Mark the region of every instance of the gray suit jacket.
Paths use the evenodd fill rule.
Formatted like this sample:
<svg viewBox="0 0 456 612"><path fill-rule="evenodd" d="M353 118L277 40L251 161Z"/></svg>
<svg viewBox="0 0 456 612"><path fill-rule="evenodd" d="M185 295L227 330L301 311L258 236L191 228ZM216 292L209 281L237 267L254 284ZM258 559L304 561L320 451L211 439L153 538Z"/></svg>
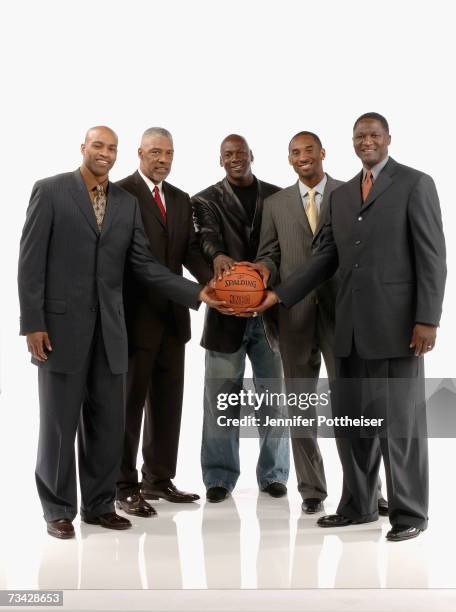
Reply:
<svg viewBox="0 0 456 612"><path fill-rule="evenodd" d="M297 181L295 184L280 191L265 200L261 230L260 243L256 260L265 264L271 272L270 284L274 285L288 278L292 272L311 257L313 237L303 205ZM337 282L334 277L310 293L294 308L290 310L279 308L277 331L268 323L267 330L269 338L278 334L280 352L297 363L303 364L308 361L314 342L314 336L318 309L327 329L333 331L335 322L335 299L337 291ZM327 181L321 204L316 236L328 218L330 193L343 183L327 175Z"/></svg>
<svg viewBox="0 0 456 612"><path fill-rule="evenodd" d="M291 307L338 270L339 284L336 307L335 356L344 358L350 354L354 339L359 355L365 359L386 359L414 355L409 346L414 323L439 324L441 314L446 275L445 246L438 195L432 178L422 172L400 164L390 158L375 182L365 203L361 198L361 172L331 194L329 220L315 237L317 248L310 260L295 271L276 291L284 306Z"/></svg>
<svg viewBox="0 0 456 612"><path fill-rule="evenodd" d="M53 349L45 363L33 362L54 372L71 373L81 369L90 349L96 322L99 317L109 364L114 374L127 372L128 355L122 293L123 277L126 260L139 280L155 289L168 298L189 307L197 308L200 286L174 274L155 260L151 253L144 231L137 199L114 184L109 182L107 206L101 232L99 232L90 198L79 170L38 181L33 188L21 239L18 280L21 315L21 335L42 330L48 332Z"/></svg>

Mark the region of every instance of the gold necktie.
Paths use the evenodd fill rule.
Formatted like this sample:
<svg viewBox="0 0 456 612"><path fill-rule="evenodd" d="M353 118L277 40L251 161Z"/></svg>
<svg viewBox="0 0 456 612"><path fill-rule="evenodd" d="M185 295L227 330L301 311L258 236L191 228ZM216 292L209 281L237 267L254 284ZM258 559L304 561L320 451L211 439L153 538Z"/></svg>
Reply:
<svg viewBox="0 0 456 612"><path fill-rule="evenodd" d="M96 193L93 199L93 206L96 219L99 230L101 230L103 220L106 208L106 195L102 186L103 185L97 185L96 189Z"/></svg>
<svg viewBox="0 0 456 612"><path fill-rule="evenodd" d="M315 189L310 189L307 194L308 197L306 207L305 209L309 224L313 234L314 234L317 226L318 216L318 211L317 206L315 200Z"/></svg>

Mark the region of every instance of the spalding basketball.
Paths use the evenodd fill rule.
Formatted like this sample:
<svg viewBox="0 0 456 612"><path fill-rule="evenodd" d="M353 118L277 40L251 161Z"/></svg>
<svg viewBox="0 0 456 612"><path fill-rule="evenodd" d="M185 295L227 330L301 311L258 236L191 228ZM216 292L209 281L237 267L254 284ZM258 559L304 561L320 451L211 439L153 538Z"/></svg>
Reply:
<svg viewBox="0 0 456 612"><path fill-rule="evenodd" d="M244 265L237 265L233 271L222 278L216 280L214 289L218 299L226 301L228 307L232 308L237 311L255 307L259 305L263 299L265 289L261 275L254 269Z"/></svg>

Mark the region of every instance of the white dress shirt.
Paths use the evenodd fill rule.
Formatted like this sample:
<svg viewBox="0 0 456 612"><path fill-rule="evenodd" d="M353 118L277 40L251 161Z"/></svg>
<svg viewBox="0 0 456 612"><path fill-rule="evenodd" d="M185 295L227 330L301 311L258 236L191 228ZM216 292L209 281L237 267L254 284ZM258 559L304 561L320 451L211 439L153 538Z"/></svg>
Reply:
<svg viewBox="0 0 456 612"><path fill-rule="evenodd" d="M159 182L161 183L156 184L144 174L141 170L142 169L138 169L138 171L140 175L141 176L152 193L153 196L154 187L158 187L159 193L165 209L166 211L166 202L164 193L163 188L163 181Z"/></svg>

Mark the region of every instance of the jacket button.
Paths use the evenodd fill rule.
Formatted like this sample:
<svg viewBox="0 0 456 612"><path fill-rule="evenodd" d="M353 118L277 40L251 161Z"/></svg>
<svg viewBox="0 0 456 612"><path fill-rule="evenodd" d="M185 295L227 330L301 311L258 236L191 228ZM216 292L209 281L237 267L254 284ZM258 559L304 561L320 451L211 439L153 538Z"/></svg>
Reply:
<svg viewBox="0 0 456 612"><path fill-rule="evenodd" d="M359 241L358 239L355 243L356 246L360 245L361 243L360 239Z"/></svg>
<svg viewBox="0 0 456 612"><path fill-rule="evenodd" d="M358 219L358 221L362 221L363 217L361 216L359 216Z"/></svg>
<svg viewBox="0 0 456 612"><path fill-rule="evenodd" d="M354 263L354 268L357 269L359 268L359 264L357 262L355 265Z"/></svg>
<svg viewBox="0 0 456 612"><path fill-rule="evenodd" d="M90 310L91 312L95 312L97 311L97 307L91 307Z"/></svg>

